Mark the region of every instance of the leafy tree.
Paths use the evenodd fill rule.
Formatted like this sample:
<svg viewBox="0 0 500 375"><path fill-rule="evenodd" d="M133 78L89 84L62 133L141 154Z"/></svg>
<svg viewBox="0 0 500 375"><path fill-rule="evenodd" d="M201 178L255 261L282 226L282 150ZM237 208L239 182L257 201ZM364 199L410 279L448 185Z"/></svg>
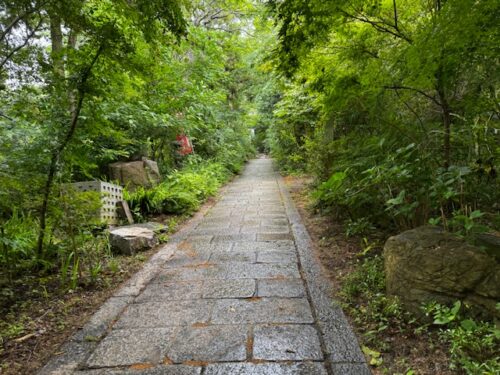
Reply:
<svg viewBox="0 0 500 375"><path fill-rule="evenodd" d="M496 174L498 155L498 113L496 96L498 91L498 33L494 19L498 17L499 7L494 1L449 0L445 2L371 1L310 1L287 0L268 2L278 28L279 43L274 54L277 71L295 83L286 89L283 102L276 105L276 116L298 88L300 93L288 106L281 124L279 118L271 127L274 152L289 159L309 161L309 168L323 181L333 174L346 172L346 178L340 190L328 194L325 185L318 197L319 203L327 207L336 207L353 218L366 215L383 225L393 224L404 228L426 222L429 216L438 215L444 221L454 211L470 212L476 208L491 209L491 202L498 200L498 180ZM302 111L290 108L308 108L298 99L303 96L309 99L319 114L306 120L309 131L302 129L298 138L294 133L297 121L302 121ZM296 153L279 151L290 141L304 138L303 146L296 141L288 146ZM447 194L437 187L444 178L450 178ZM411 150L410 154L402 158L401 150ZM492 216L498 208L493 207Z"/></svg>

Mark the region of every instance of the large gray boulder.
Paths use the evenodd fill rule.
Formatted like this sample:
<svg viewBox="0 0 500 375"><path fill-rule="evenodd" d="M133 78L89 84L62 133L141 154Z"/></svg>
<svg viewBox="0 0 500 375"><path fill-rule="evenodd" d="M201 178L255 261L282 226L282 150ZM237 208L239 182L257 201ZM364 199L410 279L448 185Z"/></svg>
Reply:
<svg viewBox="0 0 500 375"><path fill-rule="evenodd" d="M389 238L384 246L384 257L386 277L386 286L388 294L397 296L408 309L418 315L422 314L420 308L423 303L433 300L442 303L451 303L459 299L473 306L476 313L488 316L498 316L495 306L500 299L500 269L497 259L478 247L470 245L460 238L437 227L429 226L423 226Z"/></svg>
<svg viewBox="0 0 500 375"><path fill-rule="evenodd" d="M113 229L110 232L110 245L113 252L128 255L133 255L138 252L150 249L159 243L158 235L166 231L167 227L163 225L155 223L145 223L143 224L137 224L124 226Z"/></svg>
<svg viewBox="0 0 500 375"><path fill-rule="evenodd" d="M160 182L161 181L161 177L157 163L151 160L144 159L139 161L113 163L109 165L109 171L110 179L114 181L118 181L121 185L126 186L131 192L141 186L146 187L150 187Z"/></svg>

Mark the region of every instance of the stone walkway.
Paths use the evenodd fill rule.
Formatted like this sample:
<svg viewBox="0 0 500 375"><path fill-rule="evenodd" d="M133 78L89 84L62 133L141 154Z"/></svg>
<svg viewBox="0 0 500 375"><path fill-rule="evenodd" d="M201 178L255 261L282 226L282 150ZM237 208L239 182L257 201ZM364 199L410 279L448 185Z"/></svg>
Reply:
<svg viewBox="0 0 500 375"><path fill-rule="evenodd" d="M119 290L61 350L61 354L53 358L39 374L69 374L92 375L102 374L233 375L283 375L370 374L356 340L341 310L328 296L328 283L324 278L310 248L310 239L270 159L257 159L250 162L242 175L224 189L222 198L205 216L199 215L154 256L137 275Z"/></svg>

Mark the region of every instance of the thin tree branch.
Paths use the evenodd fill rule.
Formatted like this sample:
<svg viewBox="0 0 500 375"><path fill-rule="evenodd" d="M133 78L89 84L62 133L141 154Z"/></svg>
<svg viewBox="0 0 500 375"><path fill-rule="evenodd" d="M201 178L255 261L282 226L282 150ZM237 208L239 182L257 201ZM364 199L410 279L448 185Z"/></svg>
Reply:
<svg viewBox="0 0 500 375"><path fill-rule="evenodd" d="M13 27L20 21L24 18L29 15L37 12L44 6L52 0L48 0L43 2L42 2L36 7L32 8L17 16L16 17L0 34L0 43L4 39Z"/></svg>
<svg viewBox="0 0 500 375"><path fill-rule="evenodd" d="M392 85L394 86L383 86L384 89L399 90L408 90L417 92L429 99L439 106L441 107L442 103L434 97L426 93L425 91L415 88L404 86Z"/></svg>
<svg viewBox="0 0 500 375"><path fill-rule="evenodd" d="M398 18L397 9L396 0L393 0L394 19L394 28L399 31L398 24Z"/></svg>
<svg viewBox="0 0 500 375"><path fill-rule="evenodd" d="M0 70L2 70L5 64L11 59L13 55L23 48L28 44L30 40L41 27L43 23L43 18L41 15L38 23L35 28L32 29L30 33L26 38L23 43L17 46L13 49L10 52L0 63Z"/></svg>
<svg viewBox="0 0 500 375"><path fill-rule="evenodd" d="M16 121L12 118L6 115L2 112L0 112L0 117L3 117L13 122L14 122Z"/></svg>
<svg viewBox="0 0 500 375"><path fill-rule="evenodd" d="M400 100L407 108L417 119L425 135L426 134L427 136L427 130L421 118L415 110L404 100L401 97L399 90L395 90L396 94Z"/></svg>
<svg viewBox="0 0 500 375"><path fill-rule="evenodd" d="M400 32L399 28L395 27L395 25L390 24L383 20L379 21L375 21L370 19L366 16L361 14L362 15L357 15L349 13L345 10L339 9L341 13L345 16L371 25L377 30L383 32L388 33L396 37L404 40L411 44L413 43L412 39L404 34ZM395 31L391 30L391 28L397 30Z"/></svg>
<svg viewBox="0 0 500 375"><path fill-rule="evenodd" d="M39 256L42 254L44 241L46 232L46 221L48 208L48 204L51 193L55 175L57 171L58 167L57 165L60 157L71 140L76 130L85 95L85 85L90 76L91 72L99 57L104 49L104 45L102 43L98 49L91 62L82 73L81 78L77 84L77 88L79 96L74 112L71 115L71 120L70 127L60 144L52 153L47 179L44 190L43 199L39 217L40 222L39 227L39 232L37 244L37 251Z"/></svg>

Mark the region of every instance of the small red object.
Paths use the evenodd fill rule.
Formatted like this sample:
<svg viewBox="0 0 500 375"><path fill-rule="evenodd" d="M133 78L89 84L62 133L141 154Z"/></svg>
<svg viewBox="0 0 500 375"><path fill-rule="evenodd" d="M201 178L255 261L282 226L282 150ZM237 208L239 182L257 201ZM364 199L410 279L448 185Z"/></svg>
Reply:
<svg viewBox="0 0 500 375"><path fill-rule="evenodd" d="M181 134L177 135L176 139L179 145L179 148L178 153L183 156L193 153L193 148L191 143L188 137L184 134Z"/></svg>

